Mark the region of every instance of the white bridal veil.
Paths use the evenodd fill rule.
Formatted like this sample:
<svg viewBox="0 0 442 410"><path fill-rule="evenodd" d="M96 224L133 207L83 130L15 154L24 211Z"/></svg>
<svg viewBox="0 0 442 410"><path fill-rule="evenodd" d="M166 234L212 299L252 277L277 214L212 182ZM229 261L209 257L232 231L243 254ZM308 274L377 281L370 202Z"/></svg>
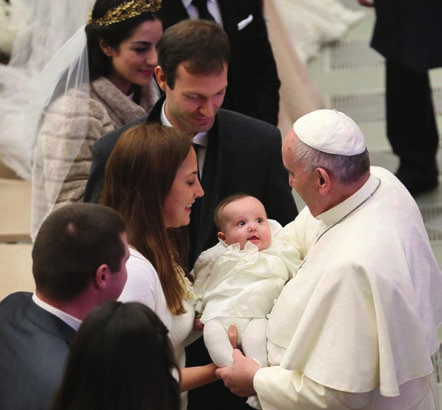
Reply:
<svg viewBox="0 0 442 410"><path fill-rule="evenodd" d="M33 91L37 97L28 106L28 122L31 136L37 135L32 148L32 196L31 219L31 236L34 237L42 221L54 207L60 189L87 135L88 119L89 74L85 27L83 24L75 33L51 59L41 72L36 75L35 87ZM57 138L61 136L72 135L65 130L72 126L70 121L56 121L56 130L53 123L44 121L47 115L56 116L60 113L68 113L71 118L80 118L84 120L75 121L75 135L68 138Z"/></svg>
<svg viewBox="0 0 442 410"><path fill-rule="evenodd" d="M17 29L9 64L0 66L0 160L24 179L33 179L32 218L31 235L35 234L42 220L52 208L62 182L77 154L86 133L85 129L78 128L78 139L70 142L68 154L63 163L51 169L44 168L44 156L48 155L46 141L37 138L44 114L51 103L66 94L74 88L88 93L89 76L84 26L93 3L92 0L61 1L53 0L11 0L11 25ZM71 107L72 111L89 109L78 104ZM58 148L51 146L52 153Z"/></svg>
<svg viewBox="0 0 442 410"><path fill-rule="evenodd" d="M93 0L60 1L50 0L10 0L10 22L9 26L14 28L16 33L8 66L0 65L0 159L21 177L25 179L31 179L31 156L32 148L35 138L34 122L29 120L29 109L35 110L44 85L37 80L37 76L55 53L75 32L81 25L85 23Z"/></svg>

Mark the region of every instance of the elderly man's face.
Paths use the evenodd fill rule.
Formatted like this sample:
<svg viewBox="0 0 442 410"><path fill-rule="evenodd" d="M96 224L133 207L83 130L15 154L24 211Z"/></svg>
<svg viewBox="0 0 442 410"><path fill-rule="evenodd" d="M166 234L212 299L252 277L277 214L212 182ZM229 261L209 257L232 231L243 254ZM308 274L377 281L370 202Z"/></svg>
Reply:
<svg viewBox="0 0 442 410"><path fill-rule="evenodd" d="M318 194L317 185L316 181L317 177L315 169L305 173L305 168L303 164L295 159L294 151L299 141L299 139L292 128L285 137L282 150L283 163L289 174L289 184L297 193L308 207L314 217L320 213L317 209L320 198Z"/></svg>

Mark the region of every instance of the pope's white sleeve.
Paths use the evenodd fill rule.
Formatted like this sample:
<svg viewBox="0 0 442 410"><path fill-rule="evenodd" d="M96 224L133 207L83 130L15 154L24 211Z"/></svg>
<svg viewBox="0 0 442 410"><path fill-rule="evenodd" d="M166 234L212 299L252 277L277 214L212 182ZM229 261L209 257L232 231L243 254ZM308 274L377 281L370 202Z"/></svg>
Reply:
<svg viewBox="0 0 442 410"><path fill-rule="evenodd" d="M263 410L317 410L326 408L328 410L340 410L357 409L362 408L367 405L370 400L371 392L365 393L346 393L331 389L317 383L307 377L301 372L284 369L278 366L273 366L259 369L254 378L254 387L256 391Z"/></svg>

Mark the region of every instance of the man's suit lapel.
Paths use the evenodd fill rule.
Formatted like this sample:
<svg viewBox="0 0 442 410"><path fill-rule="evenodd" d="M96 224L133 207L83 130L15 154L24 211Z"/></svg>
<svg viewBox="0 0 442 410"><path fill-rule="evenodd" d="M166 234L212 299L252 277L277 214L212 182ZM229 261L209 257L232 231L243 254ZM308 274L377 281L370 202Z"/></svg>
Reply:
<svg viewBox="0 0 442 410"><path fill-rule="evenodd" d="M238 36L240 32L238 27L238 23L248 18L253 11L250 1L244 0L224 0L221 2L219 2L219 6L223 22L223 27L227 34L231 43L231 46L234 50L236 45L234 42Z"/></svg>
<svg viewBox="0 0 442 410"><path fill-rule="evenodd" d="M236 3L241 1L235 0L225 0L218 3L219 5L221 15L223 23L223 27L226 32L229 36L230 41L231 35L235 34L237 30L237 21L236 21L238 13L236 12L237 7Z"/></svg>
<svg viewBox="0 0 442 410"><path fill-rule="evenodd" d="M156 123L161 122L161 114L163 105L166 97L165 94L162 94L156 103L155 103L146 119L146 123L152 122Z"/></svg>

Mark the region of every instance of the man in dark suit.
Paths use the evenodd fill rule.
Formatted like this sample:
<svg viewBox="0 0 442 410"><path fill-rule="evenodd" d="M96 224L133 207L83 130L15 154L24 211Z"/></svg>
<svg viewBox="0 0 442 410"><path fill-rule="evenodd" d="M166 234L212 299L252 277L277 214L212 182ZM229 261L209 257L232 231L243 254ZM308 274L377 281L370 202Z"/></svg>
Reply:
<svg viewBox="0 0 442 410"><path fill-rule="evenodd" d="M139 121L159 122L172 126L187 134L199 145L198 154L202 185L205 195L192 206L190 229L190 267L201 252L217 242L217 233L214 221L214 210L219 201L229 195L242 192L255 196L264 204L269 218L276 219L283 225L294 219L297 213L295 202L288 181L288 175L282 164L280 131L268 123L231 111L220 109L227 85L227 63L229 59L229 44L226 34L217 23L200 20L185 20L166 29L158 44L158 65L155 71L158 83L165 95L155 106L148 117ZM118 130L99 139L93 146L93 161L84 200L97 200L102 188L106 162L122 130ZM230 393L220 381L189 392L189 408L199 405L204 408L209 406L208 397L212 397L209 408L247 408L244 399L240 399ZM208 355L196 358L205 348L201 337L188 351L188 365L206 364L209 360Z"/></svg>
<svg viewBox="0 0 442 410"><path fill-rule="evenodd" d="M125 225L119 214L111 209L98 204L72 204L61 208L50 214L43 223L36 237L32 252L34 277L36 288L35 293L17 292L6 297L0 303L0 410L48 410L61 378L70 344L81 322L88 313L103 302L115 300L119 297L127 278L125 263L129 255L125 232Z"/></svg>
<svg viewBox="0 0 442 410"><path fill-rule="evenodd" d="M277 220L283 225L291 221L298 212L289 186L287 173L282 164L281 151L281 134L277 128L266 123L231 111L220 109L227 86L227 63L229 59L229 43L224 31L215 23L202 20L184 20L166 30L158 44L158 65L155 71L158 84L165 94L156 104L147 118L141 118L138 122L159 122L172 126L189 135L201 147L198 151L202 184L205 194L192 209L190 229L190 240L191 246L190 261L191 265L201 252L217 242L216 228L213 222L213 212L219 201L229 195L241 191L257 197L264 205L270 218ZM85 194L85 201L97 201L103 185L106 162L121 132L136 124L132 123L101 138L93 146L93 160Z"/></svg>
<svg viewBox="0 0 442 410"><path fill-rule="evenodd" d="M159 13L165 29L184 19L199 17L200 18L214 18L225 30L229 39L231 50L231 58L228 75L228 86L223 104L223 108L239 112L270 123L274 125L278 124L280 80L278 76L276 64L268 37L267 28L263 15L262 2L258 0L196 0L192 1L180 0L162 0L162 5Z"/></svg>
<svg viewBox="0 0 442 410"><path fill-rule="evenodd" d="M439 43L442 33L442 2L438 0L429 0L422 2L411 0L375 0L358 0L361 5L375 7L376 17L371 46L385 57L385 75L386 119L387 136L393 150L400 160L396 175L413 196L437 187L439 183L438 176L437 154L439 142L439 137L435 112L433 104L429 70L433 68L442 67L442 48Z"/></svg>

